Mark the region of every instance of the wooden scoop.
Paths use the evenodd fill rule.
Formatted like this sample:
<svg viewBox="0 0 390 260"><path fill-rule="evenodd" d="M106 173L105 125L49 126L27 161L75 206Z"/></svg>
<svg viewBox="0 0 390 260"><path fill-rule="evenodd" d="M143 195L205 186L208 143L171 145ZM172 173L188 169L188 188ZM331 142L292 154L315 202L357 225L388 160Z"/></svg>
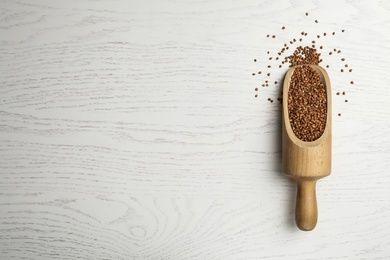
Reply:
<svg viewBox="0 0 390 260"><path fill-rule="evenodd" d="M321 178L328 176L331 172L331 87L329 78L327 72L322 67L314 65L309 66L319 72L322 81L326 89L327 103L327 118L325 130L320 138L311 142L306 142L299 139L294 134L289 121L288 106L288 94L291 77L296 66L289 69L285 76L283 88L282 149L282 154L283 170L286 175L294 179L298 185L295 216L297 226L302 230L309 231L315 228L318 219L316 196L316 181Z"/></svg>

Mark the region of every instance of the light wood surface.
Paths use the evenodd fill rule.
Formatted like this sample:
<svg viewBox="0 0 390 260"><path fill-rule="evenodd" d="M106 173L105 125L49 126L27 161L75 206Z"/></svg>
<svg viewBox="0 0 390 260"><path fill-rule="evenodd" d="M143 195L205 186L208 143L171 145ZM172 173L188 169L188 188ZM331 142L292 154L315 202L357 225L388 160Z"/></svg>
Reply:
<svg viewBox="0 0 390 260"><path fill-rule="evenodd" d="M321 137L314 141L310 142L303 141L296 137L291 126L288 111L288 99L290 82L296 66L290 68L286 74L283 83L283 97L282 120L282 158L283 172L289 177L293 179L297 182L297 194L295 215L297 226L301 229L307 231L313 230L316 226L318 217L316 195L315 189L317 180L327 176L331 173L332 151L332 95L330 79L325 69L320 66L311 65L309 66L319 73L321 81L325 87L326 93L326 105L327 109L326 120L326 126Z"/></svg>
<svg viewBox="0 0 390 260"><path fill-rule="evenodd" d="M390 259L390 121L389 86L390 4L386 1L180 1L5 0L0 2L0 259L85 259L89 260L120 259ZM270 69L272 79L280 82L267 88L261 88L264 75L251 76L268 64L266 51L274 51L304 30L310 34L302 44L308 44L317 33L337 31L335 37L321 37L317 43L324 45L323 67L328 63L333 92L332 175L317 182L317 195L320 211L317 228L311 232L303 232L296 228L294 218L296 183L282 174L281 151L281 103L276 102L287 67ZM343 56L353 72L340 73ZM325 55L332 48L342 49L341 55ZM266 34L276 34L276 39L266 38ZM346 91L346 95L335 96L337 91ZM272 104L266 100L269 96L276 101ZM255 99L255 87L261 87Z"/></svg>

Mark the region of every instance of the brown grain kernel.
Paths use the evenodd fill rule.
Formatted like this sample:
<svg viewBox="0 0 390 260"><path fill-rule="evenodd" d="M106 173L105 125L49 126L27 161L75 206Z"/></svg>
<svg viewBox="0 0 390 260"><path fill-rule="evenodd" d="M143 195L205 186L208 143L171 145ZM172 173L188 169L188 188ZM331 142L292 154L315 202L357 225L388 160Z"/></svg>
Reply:
<svg viewBox="0 0 390 260"><path fill-rule="evenodd" d="M258 91L258 88L255 88L255 91Z"/></svg>
<svg viewBox="0 0 390 260"><path fill-rule="evenodd" d="M262 84L262 87L265 87L265 84Z"/></svg>
<svg viewBox="0 0 390 260"><path fill-rule="evenodd" d="M326 65L326 68L329 68L329 65Z"/></svg>
<svg viewBox="0 0 390 260"><path fill-rule="evenodd" d="M302 39L302 38L300 38L299 40L301 43Z"/></svg>
<svg viewBox="0 0 390 260"><path fill-rule="evenodd" d="M271 52L267 51L267 55L268 54Z"/></svg>
<svg viewBox="0 0 390 260"><path fill-rule="evenodd" d="M341 113L338 113L338 116L341 116Z"/></svg>
<svg viewBox="0 0 390 260"><path fill-rule="evenodd" d="M329 52L329 55L332 55L332 52Z"/></svg>
<svg viewBox="0 0 390 260"><path fill-rule="evenodd" d="M307 36L308 34L309 33L305 33L304 36Z"/></svg>
<svg viewBox="0 0 390 260"><path fill-rule="evenodd" d="M270 84L266 84L266 87L270 86L268 85Z"/></svg>
<svg viewBox="0 0 390 260"><path fill-rule="evenodd" d="M336 95L340 95L340 92L337 92Z"/></svg>
<svg viewBox="0 0 390 260"><path fill-rule="evenodd" d="M320 63L324 60L320 59L319 62Z"/></svg>
<svg viewBox="0 0 390 260"><path fill-rule="evenodd" d="M345 67L348 67L348 64L345 64Z"/></svg>
<svg viewBox="0 0 390 260"><path fill-rule="evenodd" d="M272 60L272 57L270 57L269 60Z"/></svg>
<svg viewBox="0 0 390 260"><path fill-rule="evenodd" d="M305 32L301 32L301 35L305 35Z"/></svg>
<svg viewBox="0 0 390 260"><path fill-rule="evenodd" d="M308 16L309 15L306 11L306 16Z"/></svg>
<svg viewBox="0 0 390 260"><path fill-rule="evenodd" d="M285 26L283 26L282 28L284 31L285 27Z"/></svg>
<svg viewBox="0 0 390 260"><path fill-rule="evenodd" d="M267 35L267 37L270 37L270 35Z"/></svg>
<svg viewBox="0 0 390 260"><path fill-rule="evenodd" d="M323 46L320 46L320 49L323 49Z"/></svg>
<svg viewBox="0 0 390 260"><path fill-rule="evenodd" d="M341 61L345 61L345 58L341 58Z"/></svg>
<svg viewBox="0 0 390 260"><path fill-rule="evenodd" d="M279 60L279 57L276 57L275 60Z"/></svg>
<svg viewBox="0 0 390 260"><path fill-rule="evenodd" d="M325 33L322 35L326 36L328 34Z"/></svg>
<svg viewBox="0 0 390 260"><path fill-rule="evenodd" d="M335 35L335 32L333 32L332 35Z"/></svg>
<svg viewBox="0 0 390 260"><path fill-rule="evenodd" d="M350 69L349 72L352 72L352 69Z"/></svg>
<svg viewBox="0 0 390 260"><path fill-rule="evenodd" d="M337 53L341 53L341 50L338 50Z"/></svg>
<svg viewBox="0 0 390 260"><path fill-rule="evenodd" d="M351 81L350 84L354 84L354 81Z"/></svg>
<svg viewBox="0 0 390 260"><path fill-rule="evenodd" d="M345 100L345 102L348 102L348 100Z"/></svg>
<svg viewBox="0 0 390 260"><path fill-rule="evenodd" d="M343 32L345 32L344 28L342 31Z"/></svg>
<svg viewBox="0 0 390 260"><path fill-rule="evenodd" d="M282 61L282 64L286 63L284 62L286 61Z"/></svg>
<svg viewBox="0 0 390 260"><path fill-rule="evenodd" d="M318 20L315 20L315 23L318 23Z"/></svg>
<svg viewBox="0 0 390 260"><path fill-rule="evenodd" d="M293 44L293 41L290 41L290 44Z"/></svg>
<svg viewBox="0 0 390 260"><path fill-rule="evenodd" d="M268 73L267 72L267 76L270 76L272 74Z"/></svg>
<svg viewBox="0 0 390 260"><path fill-rule="evenodd" d="M320 35L317 35L317 38L320 38Z"/></svg>
<svg viewBox="0 0 390 260"><path fill-rule="evenodd" d="M255 97L256 99L258 96L258 94L256 94Z"/></svg>
<svg viewBox="0 0 390 260"><path fill-rule="evenodd" d="M279 68L283 67L281 66L283 65L279 65Z"/></svg>
<svg viewBox="0 0 390 260"><path fill-rule="evenodd" d="M255 62L258 60L254 59L254 63Z"/></svg>
<svg viewBox="0 0 390 260"><path fill-rule="evenodd" d="M342 69L339 71L344 72L344 70Z"/></svg>
<svg viewBox="0 0 390 260"><path fill-rule="evenodd" d="M334 48L334 52L336 52L338 50Z"/></svg>
<svg viewBox="0 0 390 260"><path fill-rule="evenodd" d="M254 76L257 74L253 73L251 74Z"/></svg>
<svg viewBox="0 0 390 260"><path fill-rule="evenodd" d="M281 52L278 52L278 55L281 55Z"/></svg>
<svg viewBox="0 0 390 260"><path fill-rule="evenodd" d="M276 81L273 83L277 84L279 82Z"/></svg>
<svg viewBox="0 0 390 260"><path fill-rule="evenodd" d="M263 72L259 71L258 74L261 74Z"/></svg>
<svg viewBox="0 0 390 260"><path fill-rule="evenodd" d="M312 45L312 48L315 48L315 45Z"/></svg>
<svg viewBox="0 0 390 260"><path fill-rule="evenodd" d="M291 78L288 95L288 112L290 124L294 133L300 140L308 142L318 139L323 133L325 129L327 115L326 92L325 87L318 72L309 66L303 64L302 66L296 67Z"/></svg>
<svg viewBox="0 0 390 260"><path fill-rule="evenodd" d="M284 47L287 47L287 44L285 42Z"/></svg>
<svg viewBox="0 0 390 260"><path fill-rule="evenodd" d="M287 50L290 48L287 46L286 49Z"/></svg>
<svg viewBox="0 0 390 260"><path fill-rule="evenodd" d="M314 44L315 42L313 39L312 43Z"/></svg>
<svg viewBox="0 0 390 260"><path fill-rule="evenodd" d="M269 68L271 68L271 65L266 66Z"/></svg>
<svg viewBox="0 0 390 260"><path fill-rule="evenodd" d="M268 83L268 80L266 80L265 83Z"/></svg>
<svg viewBox="0 0 390 260"><path fill-rule="evenodd" d="M272 34L272 38L275 38L277 36L273 35Z"/></svg>
<svg viewBox="0 0 390 260"><path fill-rule="evenodd" d="M344 91L343 90L342 95L345 95L347 93Z"/></svg>

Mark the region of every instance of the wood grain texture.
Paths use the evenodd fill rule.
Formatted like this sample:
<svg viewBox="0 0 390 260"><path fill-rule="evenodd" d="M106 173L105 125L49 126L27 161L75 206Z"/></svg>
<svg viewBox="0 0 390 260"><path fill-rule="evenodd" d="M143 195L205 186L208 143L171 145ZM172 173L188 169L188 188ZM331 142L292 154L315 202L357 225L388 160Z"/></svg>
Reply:
<svg viewBox="0 0 390 260"><path fill-rule="evenodd" d="M385 1L172 1L97 1L1 0L0 9L0 259L331 259L388 259L390 255L390 174L390 126L389 83L390 5ZM323 56L334 92L347 90L347 96L333 96L333 156L332 175L317 182L318 207L320 212L317 229L310 233L301 232L294 225L295 184L281 173L281 105L265 101L268 97L277 98L281 84L259 91L260 98L254 99L254 90L265 77L250 75L264 67L268 50L274 51L286 41L298 36L303 29L312 35L324 32L337 32L334 37L322 37L317 41L328 49L339 48L354 72L340 74L341 56ZM287 69L271 68L272 79L281 82ZM265 38L269 33L278 35L275 39ZM310 36L303 43L310 44Z"/></svg>

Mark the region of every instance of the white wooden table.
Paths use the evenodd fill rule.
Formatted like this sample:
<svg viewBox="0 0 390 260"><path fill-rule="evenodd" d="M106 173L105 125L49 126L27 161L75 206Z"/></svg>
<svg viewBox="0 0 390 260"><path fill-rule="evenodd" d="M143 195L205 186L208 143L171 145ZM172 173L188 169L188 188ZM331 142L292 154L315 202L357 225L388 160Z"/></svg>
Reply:
<svg viewBox="0 0 390 260"><path fill-rule="evenodd" d="M389 84L390 6L388 1L165 1L98 1L2 0L0 8L0 259L336 259L390 259L390 88ZM270 70L279 83L268 88L260 88L265 75L250 75L268 63L266 51L274 52L287 41L300 35L301 30L310 33L301 44L307 46L317 33L337 31L335 36L320 37L318 44L342 50L342 56L323 54L333 86L333 166L331 176L319 181L317 187L319 218L316 230L303 233L295 227L294 216L296 186L281 173L280 104L267 102L268 96L276 100L287 66ZM340 72L340 57L345 57L353 73ZM258 99L253 88L260 86ZM276 34L276 39L266 38L267 34ZM334 94L346 90L347 96Z"/></svg>

